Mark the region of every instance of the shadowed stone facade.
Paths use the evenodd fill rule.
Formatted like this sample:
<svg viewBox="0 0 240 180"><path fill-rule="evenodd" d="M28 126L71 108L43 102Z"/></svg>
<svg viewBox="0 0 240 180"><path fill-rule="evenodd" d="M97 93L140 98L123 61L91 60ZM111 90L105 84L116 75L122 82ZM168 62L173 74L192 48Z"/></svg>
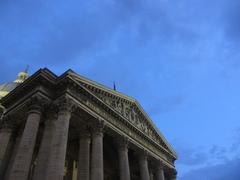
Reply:
<svg viewBox="0 0 240 180"><path fill-rule="evenodd" d="M70 70L59 76L45 68L38 71L28 78L0 100L1 104L5 107L4 111L4 115L0 123L0 179L3 180L176 180L176 172L174 163L177 158L177 155L157 128L135 99L108 88L81 76Z"/></svg>

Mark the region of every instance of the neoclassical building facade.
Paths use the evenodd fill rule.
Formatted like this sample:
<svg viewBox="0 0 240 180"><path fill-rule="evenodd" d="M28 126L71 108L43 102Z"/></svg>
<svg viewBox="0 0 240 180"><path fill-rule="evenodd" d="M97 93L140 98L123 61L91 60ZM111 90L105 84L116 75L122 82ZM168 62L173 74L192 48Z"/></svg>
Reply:
<svg viewBox="0 0 240 180"><path fill-rule="evenodd" d="M39 70L29 77L26 72L20 73L15 84L5 84L0 86L1 108L2 115L0 125L0 179L3 180L176 180L177 173L174 163L178 156L136 100L130 97L85 78L70 70L58 76L46 68Z"/></svg>

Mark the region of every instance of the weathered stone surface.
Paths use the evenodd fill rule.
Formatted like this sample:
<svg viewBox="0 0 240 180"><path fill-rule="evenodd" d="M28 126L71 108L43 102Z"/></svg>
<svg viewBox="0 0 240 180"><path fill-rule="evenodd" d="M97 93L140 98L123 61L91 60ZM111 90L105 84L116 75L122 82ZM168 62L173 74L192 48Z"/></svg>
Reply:
<svg viewBox="0 0 240 180"><path fill-rule="evenodd" d="M90 169L90 144L91 140L90 133L86 131L82 131L79 138L79 151L78 168L78 180L89 180L90 174L89 175Z"/></svg>
<svg viewBox="0 0 240 180"><path fill-rule="evenodd" d="M68 104L63 104L58 114L58 118L56 122L55 123L55 130L53 134L52 144L51 145L51 149L48 167L47 175L46 180L63 180L64 172L65 159L66 155L67 145L68 135L70 116L71 118L71 113L68 107L71 106Z"/></svg>
<svg viewBox="0 0 240 180"><path fill-rule="evenodd" d="M36 109L30 111L27 119L26 122L22 137L19 145L15 159L10 173L9 180L27 180L31 163L34 148L37 134L41 115L40 111Z"/></svg>
<svg viewBox="0 0 240 180"><path fill-rule="evenodd" d="M7 155L7 151L10 144L10 140L12 133L12 129L5 127L1 129L0 130L0 146L1 144L0 151L0 176L3 176L3 171L4 171L6 167L6 163L4 161Z"/></svg>
<svg viewBox="0 0 240 180"><path fill-rule="evenodd" d="M51 116L50 119L46 120L44 130L42 139L39 151L37 158L36 166L34 172L33 180L42 180L46 179L47 173L48 165L50 154L52 139L53 134L54 130L54 116Z"/></svg>
<svg viewBox="0 0 240 180"><path fill-rule="evenodd" d="M104 179L103 154L103 123L99 121L93 129L92 136L92 147L91 164L91 175L90 179L93 180L102 180Z"/></svg>
<svg viewBox="0 0 240 180"><path fill-rule="evenodd" d="M141 180L150 180L150 178L148 166L148 161L147 156L144 152L143 154L139 154L139 162L140 172L140 176Z"/></svg>
<svg viewBox="0 0 240 180"><path fill-rule="evenodd" d="M128 150L128 140L125 138L120 138L122 139L118 139L118 154L119 164L119 168L120 180L130 180L130 169L129 165Z"/></svg>
<svg viewBox="0 0 240 180"><path fill-rule="evenodd" d="M160 165L156 168L156 180L165 180L163 167Z"/></svg>

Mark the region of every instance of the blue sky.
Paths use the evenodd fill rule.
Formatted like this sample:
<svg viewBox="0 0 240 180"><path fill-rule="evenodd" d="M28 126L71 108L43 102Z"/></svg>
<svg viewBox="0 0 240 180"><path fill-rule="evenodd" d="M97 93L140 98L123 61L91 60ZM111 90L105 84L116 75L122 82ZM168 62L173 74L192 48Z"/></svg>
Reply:
<svg viewBox="0 0 240 180"><path fill-rule="evenodd" d="M114 80L118 90L139 100L143 107L176 150L179 156L177 163L178 175L178 180L236 180L240 178L239 168L240 164L240 124L239 97L240 87L239 81L240 73L240 10L240 3L236 0L115 0L90 0L86 1L78 0L61 1L63 0L39 1L22 0L18 1L1 0L0 5L0 68L1 76L0 83L14 80L17 72L30 65L31 74L42 67L47 67L59 75L70 68L78 73L103 84L111 88Z"/></svg>

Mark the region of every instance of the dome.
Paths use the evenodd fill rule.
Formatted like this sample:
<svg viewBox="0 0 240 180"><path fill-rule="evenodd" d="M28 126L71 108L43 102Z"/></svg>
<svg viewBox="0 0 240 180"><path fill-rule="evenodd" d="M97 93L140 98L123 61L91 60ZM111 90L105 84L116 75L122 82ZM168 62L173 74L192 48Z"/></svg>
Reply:
<svg viewBox="0 0 240 180"><path fill-rule="evenodd" d="M27 70L23 72L19 72L18 75L17 79L13 82L5 83L1 85L0 86L0 99L5 96L14 89L20 84L24 82L29 76Z"/></svg>
<svg viewBox="0 0 240 180"><path fill-rule="evenodd" d="M4 97L5 96L11 91L17 87L20 83L12 82L8 82L10 83L7 83L0 85L0 98Z"/></svg>

